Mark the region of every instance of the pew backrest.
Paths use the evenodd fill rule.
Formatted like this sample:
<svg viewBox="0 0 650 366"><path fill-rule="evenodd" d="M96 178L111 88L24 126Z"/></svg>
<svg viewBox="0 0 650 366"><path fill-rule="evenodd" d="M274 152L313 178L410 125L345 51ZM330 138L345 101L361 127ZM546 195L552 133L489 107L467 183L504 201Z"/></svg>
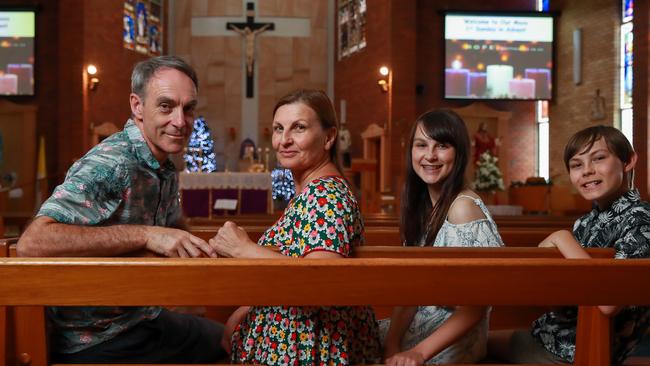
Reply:
<svg viewBox="0 0 650 366"><path fill-rule="evenodd" d="M637 291L648 287L640 278L648 278L649 261L615 261L611 259L563 260L557 250L542 248L433 248L359 247L355 259L313 260L280 259L275 260L226 259L111 258L39 259L13 258L0 260L0 278L12 278L16 280L0 283L0 305L25 306L64 305L235 305L243 304L348 305L358 304L391 305L439 304L444 305L558 305L581 304L580 312L596 319L581 320L579 328L592 326L600 320L608 335L609 328L594 306L601 303L627 304L631 303L650 304L650 291ZM258 278L282 278L288 290L307 276L315 279L309 291L299 293L294 291L281 292ZM594 329L586 329L579 338L580 350L609 349L607 344L590 342ZM612 258L612 249L590 249L592 257ZM605 365L587 355L577 357L576 364ZM30 354L28 346L25 351L33 365L40 365L38 354ZM635 278L633 282L620 281L624 278ZM313 276L327 271L329 276ZM113 278L106 284L104 278ZM610 290L604 295L602 288ZM28 287L30 292L20 291Z"/></svg>
<svg viewBox="0 0 650 366"><path fill-rule="evenodd" d="M514 227L512 228L499 228L499 232L503 241L506 246L521 247L536 247L538 244L555 230L548 228L536 228ZM365 228L365 246L401 246L401 240L398 227L392 226L376 226ZM189 229L193 234L202 238L208 240L216 235L218 227L212 226L193 226ZM257 241L269 226L253 225L255 226L243 226L252 240Z"/></svg>

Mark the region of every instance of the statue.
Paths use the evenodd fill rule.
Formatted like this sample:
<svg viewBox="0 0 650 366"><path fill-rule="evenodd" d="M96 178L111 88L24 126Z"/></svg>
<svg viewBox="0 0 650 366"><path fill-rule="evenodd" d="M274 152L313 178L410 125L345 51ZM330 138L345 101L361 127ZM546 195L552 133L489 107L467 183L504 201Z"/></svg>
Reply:
<svg viewBox="0 0 650 366"><path fill-rule="evenodd" d="M596 89L596 96L592 97L590 113L590 120L600 120L605 119L605 101L604 97L600 96L600 89Z"/></svg>
<svg viewBox="0 0 650 366"><path fill-rule="evenodd" d="M480 158L483 153L487 151L493 156L496 157L497 155L497 141L489 133L487 129L487 122L481 122L477 131L474 135L472 144L474 148L474 154L473 163L476 165Z"/></svg>
<svg viewBox="0 0 650 366"><path fill-rule="evenodd" d="M345 126L345 122L341 122L341 129L338 134L339 149L341 153L343 166L347 168L351 166L351 160L350 149L352 141L351 138L351 134L349 130Z"/></svg>
<svg viewBox="0 0 650 366"><path fill-rule="evenodd" d="M137 3L136 8L137 35L136 38L139 43L147 44L147 11L144 3L140 1Z"/></svg>
<svg viewBox="0 0 650 366"><path fill-rule="evenodd" d="M258 152L261 149L256 149L255 144L251 138L247 138L242 141L240 148L239 163L239 170L243 172L260 172L264 171L264 165L258 161L259 157Z"/></svg>
<svg viewBox="0 0 650 366"><path fill-rule="evenodd" d="M245 50L246 54L246 63L247 75L252 78L253 72L254 58L255 44L255 40L257 36L267 30L271 26L270 22L257 29L253 31L250 27L246 26L244 28L240 28L233 24L230 24L230 29L234 31L244 37L246 42L246 46Z"/></svg>

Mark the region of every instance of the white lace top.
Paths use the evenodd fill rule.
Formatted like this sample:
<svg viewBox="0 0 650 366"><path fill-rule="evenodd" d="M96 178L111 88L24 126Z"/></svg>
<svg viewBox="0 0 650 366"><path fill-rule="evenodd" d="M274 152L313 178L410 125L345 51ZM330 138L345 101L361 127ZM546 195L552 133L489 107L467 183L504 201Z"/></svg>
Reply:
<svg viewBox="0 0 650 366"><path fill-rule="evenodd" d="M456 199L462 198L471 199L484 212L485 218L461 224L453 224L446 220L441 227L433 243L433 247L501 247L503 243L494 222L485 205L480 199L465 195L459 195ZM426 364L466 364L475 363L485 357L486 351L489 314L489 308L483 320L457 342L428 360ZM407 350L414 347L420 342L430 335L445 321L454 313L454 307L432 306L419 306L417 311L408 329L402 338L401 351ZM380 332L383 343L390 324L390 319L380 320ZM421 243L422 247L427 243Z"/></svg>

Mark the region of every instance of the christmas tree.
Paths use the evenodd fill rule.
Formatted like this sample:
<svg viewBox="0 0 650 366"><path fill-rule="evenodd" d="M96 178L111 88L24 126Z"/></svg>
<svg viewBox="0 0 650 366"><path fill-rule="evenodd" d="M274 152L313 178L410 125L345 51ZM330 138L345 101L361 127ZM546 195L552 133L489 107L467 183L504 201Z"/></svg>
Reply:
<svg viewBox="0 0 650 366"><path fill-rule="evenodd" d="M295 195L295 188L293 178L290 169L276 168L271 172L272 178L272 196L273 200L288 201Z"/></svg>
<svg viewBox="0 0 650 366"><path fill-rule="evenodd" d="M188 145L187 150L184 156L184 160L186 164L185 172L212 172L216 171L216 159L214 151L214 142L212 138L210 130L205 120L201 115L194 122L194 126Z"/></svg>
<svg viewBox="0 0 650 366"><path fill-rule="evenodd" d="M505 189L502 177L502 174L497 164L498 159L486 151L481 155L477 164L476 173L476 177L472 185L478 191L488 191L503 190Z"/></svg>

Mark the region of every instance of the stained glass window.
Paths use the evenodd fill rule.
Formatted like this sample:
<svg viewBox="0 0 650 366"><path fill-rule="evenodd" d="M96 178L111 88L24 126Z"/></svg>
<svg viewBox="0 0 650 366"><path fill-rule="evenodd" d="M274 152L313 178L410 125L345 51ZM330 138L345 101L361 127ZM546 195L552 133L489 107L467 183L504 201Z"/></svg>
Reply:
<svg viewBox="0 0 650 366"><path fill-rule="evenodd" d="M622 11L620 33L620 128L627 138L632 142L633 132L633 22L633 0L622 0Z"/></svg>
<svg viewBox="0 0 650 366"><path fill-rule="evenodd" d="M163 51L162 46L162 38L163 0L125 0L123 11L123 29L122 31L124 47L146 55L155 56L161 55Z"/></svg>
<svg viewBox="0 0 650 366"><path fill-rule="evenodd" d="M633 0L621 0L623 1L622 8L623 12L622 17L622 22L624 23L632 21L633 17Z"/></svg>
<svg viewBox="0 0 650 366"><path fill-rule="evenodd" d="M632 71L633 59L633 31L632 23L625 23L621 28L621 108L628 108L632 107L633 69Z"/></svg>
<svg viewBox="0 0 650 366"><path fill-rule="evenodd" d="M338 12L338 32L339 36L338 57L340 59L359 51L366 47L366 11L367 9L366 0L340 0Z"/></svg>

